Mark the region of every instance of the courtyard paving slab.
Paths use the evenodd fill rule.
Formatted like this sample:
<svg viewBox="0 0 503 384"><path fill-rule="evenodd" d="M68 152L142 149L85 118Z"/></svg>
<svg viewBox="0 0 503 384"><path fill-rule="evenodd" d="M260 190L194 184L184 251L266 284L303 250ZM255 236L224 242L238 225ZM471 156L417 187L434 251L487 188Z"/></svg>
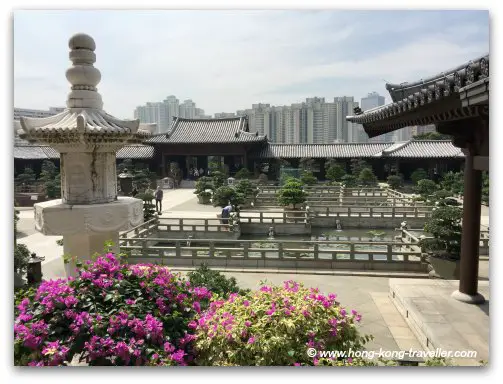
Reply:
<svg viewBox="0 0 503 384"><path fill-rule="evenodd" d="M485 303L479 305L465 304L454 299L450 296L459 287L459 281L454 280L410 279L393 278L389 280L389 294L392 301L424 349L433 351L439 348L445 351L477 351L477 358L452 358L453 361L461 365L477 365L480 360L489 361L489 302L490 298L489 281L479 281L479 292L487 299Z"/></svg>

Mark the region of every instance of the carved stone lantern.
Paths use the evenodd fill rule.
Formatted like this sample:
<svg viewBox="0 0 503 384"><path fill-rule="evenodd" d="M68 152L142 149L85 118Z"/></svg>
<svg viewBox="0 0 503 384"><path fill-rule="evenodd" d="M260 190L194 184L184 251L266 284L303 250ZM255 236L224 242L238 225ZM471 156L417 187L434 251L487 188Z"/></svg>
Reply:
<svg viewBox="0 0 503 384"><path fill-rule="evenodd" d="M31 142L41 143L51 146L60 152L61 176L61 199L34 204L36 229L46 235L63 235L64 253L74 259L65 268L68 275L75 276L75 259L82 261L90 259L95 252L102 254L105 242L113 240L117 252L119 231L131 229L143 222L142 200L117 195L116 152L127 143L140 143L149 136L151 132L140 130L138 120L122 120L114 117L103 111L103 103L96 87L101 79L100 71L93 66L96 60L94 39L84 34L76 34L69 40L70 56L73 66L67 70L66 77L72 87L67 99L67 108L60 114L46 118L20 118L21 128L20 136Z"/></svg>
<svg viewBox="0 0 503 384"><path fill-rule="evenodd" d="M132 193L133 187L133 175L127 170L129 169L124 169L124 171L118 175L120 191L121 191L123 195L128 195Z"/></svg>

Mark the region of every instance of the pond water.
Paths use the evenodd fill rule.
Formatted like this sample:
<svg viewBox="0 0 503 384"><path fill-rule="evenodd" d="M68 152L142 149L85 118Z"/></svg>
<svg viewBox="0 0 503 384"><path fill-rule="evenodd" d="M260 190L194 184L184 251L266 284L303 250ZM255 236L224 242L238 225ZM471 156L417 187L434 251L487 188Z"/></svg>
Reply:
<svg viewBox="0 0 503 384"><path fill-rule="evenodd" d="M318 228L313 228L310 235L276 235L270 238L268 234L241 235L240 240L277 240L286 241L290 240L299 241L313 241L317 240L342 241L393 241L394 236L399 236L400 232L392 230L355 229L341 230Z"/></svg>
<svg viewBox="0 0 503 384"><path fill-rule="evenodd" d="M320 243L318 257L327 260L332 259L332 253L337 260L349 259L349 254L333 252L339 250L349 250L350 245L346 243L338 244L328 243L331 241L350 242L354 243L354 250L362 253L355 253L354 258L363 261L368 260L371 253L375 261L387 260L387 255L379 254L373 254L372 251L387 252L387 245L378 242L391 242L399 233L392 230L382 231L384 230L359 229L343 230L339 231L335 230L314 229L312 235L269 236L265 234L255 235L243 235L233 243L221 243L215 242L215 248L223 247L227 249L241 248L245 245L238 240L253 240L249 247L260 251L249 251L248 258L261 257L261 253L267 258L278 258L278 249L281 242L285 257L308 259L313 259L313 245L310 241L327 241L327 243ZM400 252L406 250L396 243L393 247L392 259L396 261L404 260ZM186 246L205 247L205 243L192 242L191 244L182 244ZM225 251L215 250L215 257L225 257ZM204 256L208 251L197 250L197 256ZM157 246L173 246L167 242L157 244ZM166 256L172 255L175 251L165 251Z"/></svg>

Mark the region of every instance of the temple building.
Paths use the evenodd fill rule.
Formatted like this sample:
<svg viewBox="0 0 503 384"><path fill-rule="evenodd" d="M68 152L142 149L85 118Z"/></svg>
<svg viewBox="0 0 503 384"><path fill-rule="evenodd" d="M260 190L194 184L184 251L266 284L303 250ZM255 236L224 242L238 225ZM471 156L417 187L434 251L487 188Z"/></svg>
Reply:
<svg viewBox="0 0 503 384"><path fill-rule="evenodd" d="M190 169L207 170L210 161L219 163L233 175L244 166L252 172L258 173L266 172L272 181L278 175L264 170L275 168L267 165L276 165L283 160L297 168L302 158L311 158L315 160L314 174L320 179L325 179L325 163L327 159L336 159L349 170L351 158L362 158L372 166L377 177L384 180L393 170L404 175L406 180L418 168L423 168L433 176L434 171L440 174L449 171L458 171L463 168L464 155L461 149L454 146L450 140L411 140L403 142L369 143L299 144L278 144L270 143L267 137L249 132L248 119L244 116L218 119L199 119L175 118L171 128L167 133L155 135L140 144L123 146L117 153L117 162L130 159L135 163L148 164L151 171L156 172L160 178L168 176L170 164L175 163L181 169L183 179L190 179ZM50 146L35 144L16 138L14 145L14 161L16 175L28 167L39 173L42 160L51 160L58 164L60 154Z"/></svg>
<svg viewBox="0 0 503 384"><path fill-rule="evenodd" d="M346 117L349 121L362 125L370 138L410 126L434 124L439 133L453 135L453 146L461 149L465 156L464 167L464 190L459 291L453 292L453 297L461 301L472 303L482 303L485 299L478 292L478 275L482 177L482 171L489 171L489 56L487 55L431 77L411 83L391 84L385 85L392 99L392 103L363 112L357 108L354 115Z"/></svg>

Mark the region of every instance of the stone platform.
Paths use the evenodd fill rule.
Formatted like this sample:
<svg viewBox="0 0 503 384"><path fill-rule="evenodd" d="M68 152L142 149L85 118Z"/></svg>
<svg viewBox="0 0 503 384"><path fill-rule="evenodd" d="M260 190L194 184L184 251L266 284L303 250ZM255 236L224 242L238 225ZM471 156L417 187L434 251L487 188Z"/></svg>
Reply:
<svg viewBox="0 0 503 384"><path fill-rule="evenodd" d="M433 351L440 347L443 351L477 351L477 358L452 358L453 362L460 365L477 365L480 360L489 361L489 332L490 328L489 311L489 281L479 281L479 292L488 300L482 305L473 305L460 302L452 298L451 294L458 289L459 281L455 280L411 279L393 278L389 280L389 292L390 298L424 349Z"/></svg>

